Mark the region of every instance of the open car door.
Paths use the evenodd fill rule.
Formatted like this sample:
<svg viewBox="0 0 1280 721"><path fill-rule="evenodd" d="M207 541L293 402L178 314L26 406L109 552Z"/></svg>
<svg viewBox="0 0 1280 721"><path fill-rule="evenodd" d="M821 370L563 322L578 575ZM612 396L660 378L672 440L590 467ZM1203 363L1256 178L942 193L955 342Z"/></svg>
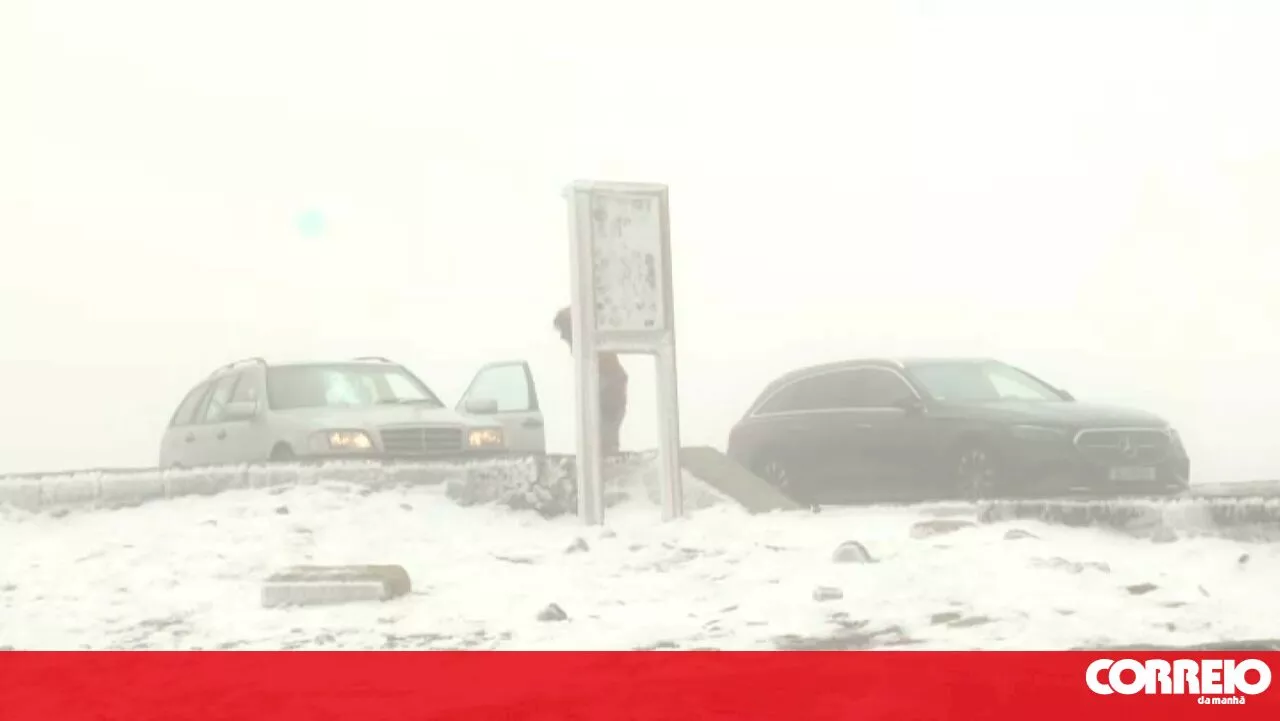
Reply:
<svg viewBox="0 0 1280 721"><path fill-rule="evenodd" d="M502 424L506 448L513 451L531 453L545 453L546 447L544 420L539 407L535 384L528 363L523 361L502 361L485 365L479 370L462 396L455 410L461 413L478 416L492 416Z"/></svg>

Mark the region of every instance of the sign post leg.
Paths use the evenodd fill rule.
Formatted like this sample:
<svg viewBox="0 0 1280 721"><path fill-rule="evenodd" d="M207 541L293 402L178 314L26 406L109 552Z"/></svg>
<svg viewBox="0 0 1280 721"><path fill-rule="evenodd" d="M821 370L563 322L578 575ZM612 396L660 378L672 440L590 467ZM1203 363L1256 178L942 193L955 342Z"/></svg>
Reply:
<svg viewBox="0 0 1280 721"><path fill-rule="evenodd" d="M663 520L670 520L684 516L683 478L680 457L680 441L676 360L673 343L669 342L661 347L655 355L656 363L656 384L658 407L659 439L659 457L662 511Z"/></svg>
<svg viewBox="0 0 1280 721"><path fill-rule="evenodd" d="M583 522L588 525L602 525L604 512L603 495L603 456L601 450L599 387L599 356L584 343L575 345L577 376L578 419L577 428L579 453L577 461L578 513Z"/></svg>
<svg viewBox="0 0 1280 721"><path fill-rule="evenodd" d="M590 204L579 198L578 193L571 189L567 191L571 253L571 273L574 280L571 303L571 323L575 372L575 409L577 460L576 468L579 518L587 525L603 525L603 460L601 451L600 382L600 365L596 339L592 289L594 281L592 271L590 236Z"/></svg>

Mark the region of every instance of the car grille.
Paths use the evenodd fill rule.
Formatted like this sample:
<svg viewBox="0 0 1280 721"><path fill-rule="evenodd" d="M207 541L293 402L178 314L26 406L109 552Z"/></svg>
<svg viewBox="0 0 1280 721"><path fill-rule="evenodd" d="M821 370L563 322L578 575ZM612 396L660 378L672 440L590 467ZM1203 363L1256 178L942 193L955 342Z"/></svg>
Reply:
<svg viewBox="0 0 1280 721"><path fill-rule="evenodd" d="M380 433L384 450L388 453L397 454L423 454L455 452L462 449L463 433L461 428L455 427L396 427L380 429Z"/></svg>
<svg viewBox="0 0 1280 721"><path fill-rule="evenodd" d="M1163 431L1155 429L1093 429L1080 432L1075 439L1075 446L1090 460L1109 465L1145 465L1159 463L1167 459L1170 449L1171 437Z"/></svg>

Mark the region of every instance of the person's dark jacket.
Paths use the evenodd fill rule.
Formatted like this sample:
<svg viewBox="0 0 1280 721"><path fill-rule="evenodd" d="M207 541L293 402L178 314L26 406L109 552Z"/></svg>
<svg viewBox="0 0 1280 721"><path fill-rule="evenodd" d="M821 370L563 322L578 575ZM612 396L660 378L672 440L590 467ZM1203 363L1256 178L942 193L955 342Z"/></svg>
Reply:
<svg viewBox="0 0 1280 721"><path fill-rule="evenodd" d="M619 419L625 415L627 406L627 390L628 376L616 353L606 352L599 354L600 375L601 411L606 420ZM570 308L564 308L556 315L555 326L563 339L572 350L572 330Z"/></svg>

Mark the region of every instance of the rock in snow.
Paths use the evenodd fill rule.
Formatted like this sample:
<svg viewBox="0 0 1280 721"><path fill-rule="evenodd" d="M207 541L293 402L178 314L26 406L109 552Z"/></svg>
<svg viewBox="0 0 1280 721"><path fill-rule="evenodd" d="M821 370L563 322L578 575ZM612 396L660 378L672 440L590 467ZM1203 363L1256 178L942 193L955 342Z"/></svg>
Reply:
<svg viewBox="0 0 1280 721"><path fill-rule="evenodd" d="M544 622L558 622L568 620L568 615L561 607L554 603L551 603L537 614L537 620Z"/></svg>
<svg viewBox="0 0 1280 721"><path fill-rule="evenodd" d="M838 600L843 599L844 595L841 589L832 587L820 586L813 590L812 596L815 601L822 602L832 600Z"/></svg>
<svg viewBox="0 0 1280 721"><path fill-rule="evenodd" d="M963 529L976 527L976 523L962 519L938 518L917 522L911 527L910 534L912 538L920 539L952 533Z"/></svg>
<svg viewBox="0 0 1280 721"><path fill-rule="evenodd" d="M1032 565L1039 568L1062 570L1074 574L1080 574L1087 570L1092 570L1104 573L1110 573L1111 569L1109 563L1092 561L1076 562L1060 557L1036 558L1031 560Z"/></svg>
<svg viewBox="0 0 1280 721"><path fill-rule="evenodd" d="M839 545L833 553L832 560L836 563L867 563L874 561L864 545L856 541L847 541Z"/></svg>

